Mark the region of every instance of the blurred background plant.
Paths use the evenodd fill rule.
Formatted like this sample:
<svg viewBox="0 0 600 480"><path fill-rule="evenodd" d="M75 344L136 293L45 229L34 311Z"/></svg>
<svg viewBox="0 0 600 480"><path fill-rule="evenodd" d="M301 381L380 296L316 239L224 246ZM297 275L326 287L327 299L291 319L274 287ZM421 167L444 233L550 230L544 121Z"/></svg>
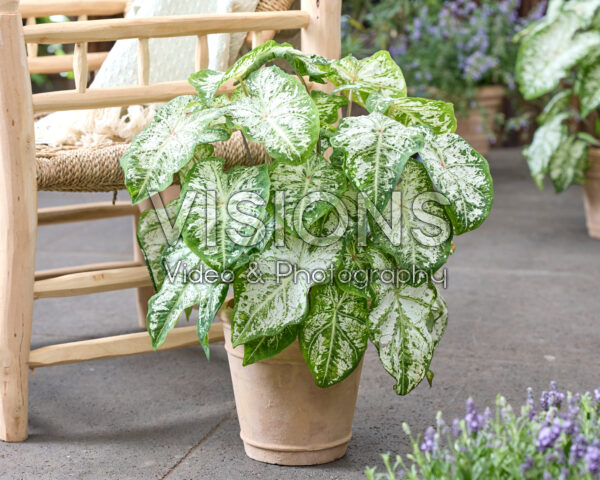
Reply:
<svg viewBox="0 0 600 480"><path fill-rule="evenodd" d="M516 413L502 396L498 396L494 413L488 408L481 412L471 398L466 403L466 415L447 426L439 412L436 421L436 427L429 427L423 436L412 437L408 426L403 423L403 428L411 440L413 454L408 454L405 459L398 455L393 461L389 454L383 455L385 472L377 472L377 468L367 468L365 473L369 480L389 480L406 479L415 480L462 479L497 479L590 480L600 478L600 389L581 395L561 392L552 381L549 390L542 392L538 404L534 399L532 390L528 388L527 401Z"/></svg>
<svg viewBox="0 0 600 480"><path fill-rule="evenodd" d="M409 85L415 87L411 95L433 98L443 98L454 103L457 116L467 117L472 109L477 107L477 88L495 84L505 87L509 105L503 110L510 115L500 112L495 120L496 126L503 125L506 130L517 130L528 127L529 120L533 117L530 107L522 101L516 90L514 72L518 46L511 39L530 22L540 18L546 9L546 1L539 3L525 18L518 15L522 0L481 0L477 2L470 0L378 0L351 0L344 2L343 33L343 55L350 54L361 57L382 49L388 50L401 67ZM495 137L491 131L485 132L491 137Z"/></svg>

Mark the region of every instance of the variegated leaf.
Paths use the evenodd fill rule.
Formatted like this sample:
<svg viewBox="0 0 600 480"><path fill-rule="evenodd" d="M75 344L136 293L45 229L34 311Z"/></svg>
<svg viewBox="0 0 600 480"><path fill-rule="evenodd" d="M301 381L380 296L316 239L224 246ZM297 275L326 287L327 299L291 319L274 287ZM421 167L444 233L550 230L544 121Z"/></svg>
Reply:
<svg viewBox="0 0 600 480"><path fill-rule="evenodd" d="M368 333L367 326L367 301L363 298L357 297L340 290L334 285L318 285L311 290L311 304L310 311L300 330L298 338L303 355L313 375L316 384L320 387L329 387L345 379L359 365L367 346Z"/></svg>
<svg viewBox="0 0 600 480"><path fill-rule="evenodd" d="M121 165L124 171L125 183L133 203L137 203L166 188L172 183L174 175L190 161L198 144L225 140L230 136L226 130L211 128L210 123L224 114L218 109L206 109L196 102L195 96L179 96L163 106L157 113L148 127L133 139L131 145L121 160Z"/></svg>
<svg viewBox="0 0 600 480"><path fill-rule="evenodd" d="M337 122L339 118L339 110L348 104L348 100L344 97L339 95L332 95L319 90L313 90L311 93L311 97L317 108L319 115L321 127L333 124Z"/></svg>
<svg viewBox="0 0 600 480"><path fill-rule="evenodd" d="M222 84L231 80L237 82L242 81L265 64L277 58L285 59L299 76L307 76L311 81L323 83L322 78L327 74L329 61L320 56L307 54L295 49L289 43L279 44L272 40L256 47L238 60L224 73L207 70L203 70L191 75L189 79L190 84L197 90L201 98L209 105L212 98Z"/></svg>
<svg viewBox="0 0 600 480"><path fill-rule="evenodd" d="M434 135L430 130L423 127L419 127L425 134L425 144L419 153L421 159L437 191L445 197L450 203L444 207L454 226L454 233L458 235L473 230L481 225L489 214L493 201L493 185L488 164L484 157L477 152L462 138L455 134Z"/></svg>
<svg viewBox="0 0 600 480"><path fill-rule="evenodd" d="M406 97L406 85L404 77L400 68L391 57L388 51L380 51L371 56L360 60L350 56L331 62L328 77L337 87L336 91L344 91L349 97L352 93L352 100L365 108L369 93L378 92L393 98Z"/></svg>
<svg viewBox="0 0 600 480"><path fill-rule="evenodd" d="M138 222L136 234L138 243L142 251L155 290L159 291L163 283L165 274L163 269L162 260L162 253L167 245L176 241L176 238L167 238L168 234L165 230L160 222L159 211L152 209L148 209L141 213ZM175 219L178 209L178 200L176 199L169 203L162 213L169 219Z"/></svg>
<svg viewBox="0 0 600 480"><path fill-rule="evenodd" d="M566 114L560 114L549 120L538 128L535 133L531 144L523 150L523 154L527 161L532 178L540 190L544 190L544 177L547 172L551 157L561 144L563 144L567 137L567 128L563 121L569 116Z"/></svg>
<svg viewBox="0 0 600 480"><path fill-rule="evenodd" d="M559 16L550 24L524 39L518 54L516 72L521 92L526 99L536 98L555 89L561 80L567 76L571 68L590 54L600 48L600 32L593 31L576 33L582 26L582 20L576 12L563 10Z"/></svg>
<svg viewBox="0 0 600 480"><path fill-rule="evenodd" d="M406 127L400 123L376 112L366 116L344 118L340 124L337 132L330 140L334 148L344 150L347 155L344 167L347 176L358 190L369 197L380 211L386 205L408 159L412 155L421 149L423 145L423 135L420 130L410 127Z"/></svg>
<svg viewBox="0 0 600 480"><path fill-rule="evenodd" d="M600 106L600 56L596 56L593 61L587 62L582 67L577 73L577 81L575 85L575 90L580 99L581 111L583 117L587 117L590 113Z"/></svg>
<svg viewBox="0 0 600 480"><path fill-rule="evenodd" d="M271 187L272 195L281 196L284 201L282 212L279 208L275 208L275 218L283 226L299 235L303 230L299 224L301 221L306 229L330 211L338 201L346 187L345 173L340 169L333 166L320 155L314 154L305 163L298 165L292 165L282 162L277 162L273 164L270 170Z"/></svg>
<svg viewBox="0 0 600 480"><path fill-rule="evenodd" d="M569 136L561 143L553 154L548 165L548 173L553 183L556 193L561 193L574 183L575 179L584 177L588 164L588 143L575 136Z"/></svg>
<svg viewBox="0 0 600 480"><path fill-rule="evenodd" d="M570 104L573 91L570 89L560 91L553 96L544 107L542 113L537 117L537 121L540 125L553 120L558 115L565 113Z"/></svg>
<svg viewBox="0 0 600 480"><path fill-rule="evenodd" d="M434 348L436 348L440 341L446 329L448 321L448 306L438 290L437 296L432 308L431 324L427 325L432 338Z"/></svg>
<svg viewBox="0 0 600 480"><path fill-rule="evenodd" d="M166 276L161 288L150 300L148 306L147 326L154 349L159 348L166 339L168 332L174 328L182 313L187 309L195 305L199 305L199 315L197 323L197 330L198 336L208 358L209 351L207 334L213 319L225 299L229 285L220 283L218 273L212 270L206 265L187 247L183 241L180 240L173 245L167 247L163 255L166 272ZM202 276L198 279L192 272L202 272ZM211 279L218 279L214 283Z"/></svg>
<svg viewBox="0 0 600 480"><path fill-rule="evenodd" d="M246 343L261 337L277 335L290 325L297 325L304 320L308 309L307 295L311 286L318 280L316 272L321 270L325 273L338 264L341 254L341 247L338 243L325 247L311 247L300 239L288 236L285 246L279 247L275 241L264 251L254 256L245 272L235 277L234 288L236 301L232 321L232 342L234 346Z"/></svg>
<svg viewBox="0 0 600 480"><path fill-rule="evenodd" d="M211 157L214 152L214 146L211 144L202 144L197 146L194 152L192 159L185 165L180 169L178 173L179 179L180 184L182 188L184 187L186 182L186 178L193 167L197 163L201 161Z"/></svg>
<svg viewBox="0 0 600 480"><path fill-rule="evenodd" d="M280 333L276 335L268 337L262 337L251 341L244 344L244 350L243 367L263 360L271 358L277 355L294 342L298 336L298 325L292 325L287 327Z"/></svg>
<svg viewBox="0 0 600 480"><path fill-rule="evenodd" d="M414 97L403 98L395 99L389 108L387 115L407 126L424 125L432 129L437 134L454 133L457 126L453 104L441 101Z"/></svg>
<svg viewBox="0 0 600 480"><path fill-rule="evenodd" d="M335 279L339 289L352 295L359 296L368 299L372 299L370 280L370 274L371 270L383 269L388 262L384 254L374 245L360 246L355 239L351 238L345 242L342 260Z"/></svg>
<svg viewBox="0 0 600 480"><path fill-rule="evenodd" d="M189 174L181 194L182 199L191 192L196 195L188 215L178 217L178 225L182 232L186 244L212 268L221 271L232 268L248 247L252 247L263 239L255 237L257 232L265 231L266 207L269 196L269 178L267 165L248 167L235 167L227 172L223 172L224 159L213 157L195 164Z"/></svg>
<svg viewBox="0 0 600 480"><path fill-rule="evenodd" d="M404 280L414 285L419 285L426 281L445 263L451 252L452 226L443 206L439 202L432 183L423 165L414 159L410 159L405 166L398 188L399 194L397 201L393 196L384 213L385 219L400 218L400 222L391 222L390 232L384 232L376 222L372 222L372 233L374 241L385 251L395 257L403 271Z"/></svg>
<svg viewBox="0 0 600 480"><path fill-rule="evenodd" d="M380 361L387 372L395 378L396 382L394 389L399 395L405 395L414 389L425 377L433 354L434 342L428 327L432 322L432 310L437 294L435 287L427 283L419 287L404 285L396 287L391 283L376 282L375 299L371 305L369 316L369 337L378 350Z"/></svg>
<svg viewBox="0 0 600 480"><path fill-rule="evenodd" d="M318 139L320 123L317 108L304 88L296 78L287 74L276 66L263 68L251 74L245 82L245 89L247 96L242 97L227 108L227 115L235 127L240 129L252 140L263 143L268 154L276 159L292 163L302 163L312 152Z"/></svg>

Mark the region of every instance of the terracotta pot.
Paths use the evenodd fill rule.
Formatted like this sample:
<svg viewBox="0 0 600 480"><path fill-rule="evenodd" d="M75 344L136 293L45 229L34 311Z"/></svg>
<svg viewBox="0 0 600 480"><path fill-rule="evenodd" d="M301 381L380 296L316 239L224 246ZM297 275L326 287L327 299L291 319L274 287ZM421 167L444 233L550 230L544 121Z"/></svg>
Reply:
<svg viewBox="0 0 600 480"><path fill-rule="evenodd" d="M584 187L584 203L586 215L586 221L589 235L593 238L600 239L600 148L591 148L589 152L589 158L591 165L587 173L587 181Z"/></svg>
<svg viewBox="0 0 600 480"><path fill-rule="evenodd" d="M247 456L255 460L280 465L313 465L331 462L344 456L352 433L352 425L362 366L362 362L348 378L338 384L324 389L317 387L310 371L305 362L297 341L274 358L243 367L243 346L233 349L231 342L230 316L232 303L231 299L221 311L220 316L223 322L224 334L240 427L240 436L243 441Z"/></svg>
<svg viewBox="0 0 600 480"><path fill-rule="evenodd" d="M487 86L478 88L476 96L479 106L470 110L467 117L457 117L458 126L456 133L464 138L480 153L485 156L489 153L490 145L486 132L492 132L494 125L494 118L496 114L502 110L502 106L505 90L503 86ZM485 114L481 111L485 110Z"/></svg>

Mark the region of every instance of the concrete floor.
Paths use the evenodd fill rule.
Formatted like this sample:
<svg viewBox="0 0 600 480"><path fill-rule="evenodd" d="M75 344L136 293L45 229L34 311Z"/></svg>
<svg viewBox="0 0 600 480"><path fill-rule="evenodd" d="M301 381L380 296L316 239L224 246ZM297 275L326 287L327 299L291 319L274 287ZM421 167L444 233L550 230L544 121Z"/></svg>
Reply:
<svg viewBox="0 0 600 480"><path fill-rule="evenodd" d="M536 190L518 150L497 150L489 156L496 187L496 201L488 222L479 230L455 239L457 251L448 264L449 287L444 295L450 307L450 324L431 365L435 375L433 389L423 384L407 397L395 396L392 379L381 369L372 346L367 352L354 424L354 435L346 457L330 465L307 468L286 468L261 464L245 457L239 434L226 357L220 344L213 346L210 363L198 348L41 369L30 377L30 439L22 444L0 444L0 479L251 479L361 479L365 466L379 464L379 454L388 451L406 453L409 444L399 425L406 420L416 433L434 422L436 410L442 409L448 419L463 414L465 398L472 395L480 404L491 404L499 391L515 403L523 400L527 385L540 391L554 378L562 388L584 391L600 386L600 243L586 236L580 187L575 187L559 197L549 189L543 195ZM33 347L62 342L137 331L134 296L131 290L76 298L38 301L35 306ZM38 239L38 268L131 258L131 228L129 218L41 228ZM40 206L88 200L109 199L110 195L41 194Z"/></svg>

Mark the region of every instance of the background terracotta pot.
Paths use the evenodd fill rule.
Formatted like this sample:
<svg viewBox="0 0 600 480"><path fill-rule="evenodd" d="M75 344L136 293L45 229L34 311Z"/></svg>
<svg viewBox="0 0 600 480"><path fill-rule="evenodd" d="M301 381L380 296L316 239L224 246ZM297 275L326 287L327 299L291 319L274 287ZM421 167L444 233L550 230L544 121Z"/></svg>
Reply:
<svg viewBox="0 0 600 480"><path fill-rule="evenodd" d="M240 428L240 436L243 440L246 454L253 459L268 463L284 465L313 465L331 462L344 456L352 434L351 430L363 361L350 376L340 383L325 389L317 387L311 373L304 360L297 341L274 358L243 367L243 346L232 349L230 329L230 315L233 301L229 301L219 313L224 326L225 346L228 356Z"/></svg>
<svg viewBox="0 0 600 480"><path fill-rule="evenodd" d="M586 221L589 235L594 238L600 239L600 148L591 148L589 155L590 162L592 164L587 173L587 181L584 187L584 203L586 215Z"/></svg>
<svg viewBox="0 0 600 480"><path fill-rule="evenodd" d="M486 156L490 148L490 143L488 139L487 132L493 132L495 114L500 112L502 108L505 91L504 86L486 86L477 88L477 99L479 106L470 110L468 116L464 117L457 117L458 126L456 133L464 138L482 155Z"/></svg>

